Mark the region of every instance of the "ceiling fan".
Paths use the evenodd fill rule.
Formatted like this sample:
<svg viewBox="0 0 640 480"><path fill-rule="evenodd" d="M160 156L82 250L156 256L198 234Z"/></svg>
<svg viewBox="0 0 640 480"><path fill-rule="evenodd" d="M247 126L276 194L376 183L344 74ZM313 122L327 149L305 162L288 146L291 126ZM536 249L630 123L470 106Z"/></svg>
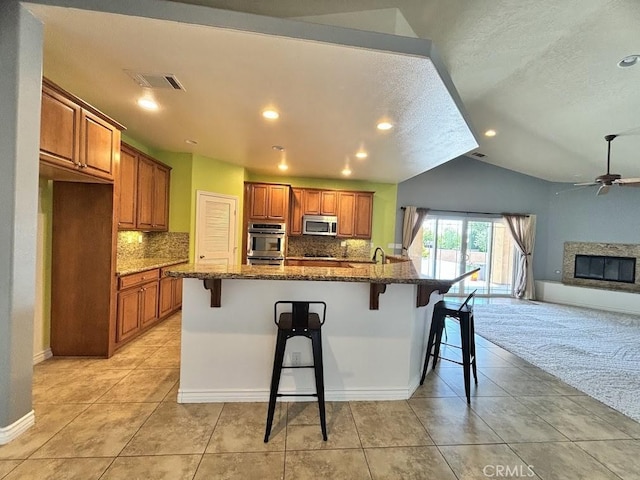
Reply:
<svg viewBox="0 0 640 480"><path fill-rule="evenodd" d="M599 188L595 195L603 195L607 193L612 185L629 186L640 186L640 178L622 178L620 174L610 173L610 160L611 142L619 135L611 134L604 137L608 144L607 153L607 173L594 178L596 179L592 182L579 183L573 184L578 187L594 186L599 185Z"/></svg>

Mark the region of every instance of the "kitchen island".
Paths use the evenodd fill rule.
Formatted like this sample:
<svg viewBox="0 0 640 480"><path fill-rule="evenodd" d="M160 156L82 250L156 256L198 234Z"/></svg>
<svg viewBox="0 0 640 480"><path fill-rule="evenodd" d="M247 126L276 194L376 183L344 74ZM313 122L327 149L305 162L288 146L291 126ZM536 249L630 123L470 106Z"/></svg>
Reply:
<svg viewBox="0 0 640 480"><path fill-rule="evenodd" d="M326 400L392 400L409 398L418 386L425 345L425 334L430 326L433 306L451 286L471 273L452 279L435 279L419 273L411 261L386 264L356 264L339 268L282 266L276 267L239 265L235 266L189 264L169 269L168 276L184 278L183 295L181 369L178 402L185 403L239 401L267 401L276 337L273 307L277 300L319 300L327 302L327 319L322 331ZM310 393L314 391L313 371L309 369L284 369L279 392L288 393ZM310 342L305 338L292 338L287 344L285 364L311 364Z"/></svg>

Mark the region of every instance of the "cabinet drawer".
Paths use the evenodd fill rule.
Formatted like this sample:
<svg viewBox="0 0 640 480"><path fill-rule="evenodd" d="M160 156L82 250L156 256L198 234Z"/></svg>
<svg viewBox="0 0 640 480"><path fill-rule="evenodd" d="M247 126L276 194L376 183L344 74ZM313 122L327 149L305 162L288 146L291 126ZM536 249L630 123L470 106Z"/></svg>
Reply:
<svg viewBox="0 0 640 480"><path fill-rule="evenodd" d="M120 276L119 283L119 288L120 290L124 289L144 283L150 281L157 280L160 275L160 269L154 269L146 271L121 277Z"/></svg>

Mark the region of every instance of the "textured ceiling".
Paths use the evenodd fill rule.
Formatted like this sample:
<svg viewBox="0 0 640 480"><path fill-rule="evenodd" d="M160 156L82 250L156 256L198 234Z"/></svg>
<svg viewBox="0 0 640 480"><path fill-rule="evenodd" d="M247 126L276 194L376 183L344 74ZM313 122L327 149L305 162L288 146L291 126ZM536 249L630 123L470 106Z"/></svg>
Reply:
<svg viewBox="0 0 640 480"><path fill-rule="evenodd" d="M472 150L477 144L463 116L445 85L451 79L429 57L431 42L403 37L395 46L392 37L314 26L315 38L326 38L326 42L246 32L233 29L75 9L37 6L32 8L45 24L44 75L93 104L126 126L130 136L154 147L172 151L191 150L199 154L245 166L255 172L277 174L282 155L271 146L283 146L289 175L330 178L341 178L341 172L348 163L353 179L398 183ZM146 113L134 105L142 90L124 71L174 73L187 91L159 90L152 92L161 107L160 112ZM266 107L275 107L280 113L279 121L264 120L259 113ZM390 120L395 127L386 133L375 129L380 120ZM334 39L342 33L353 39L353 45ZM355 159L355 153L363 148L370 155L365 159ZM291 21L286 24L311 29L309 25ZM270 19L262 18L266 25L282 26ZM368 47L377 43L386 47L385 51ZM197 146L186 145L185 139L197 140Z"/></svg>
<svg viewBox="0 0 640 480"><path fill-rule="evenodd" d="M397 8L418 36L433 41L463 101L474 131L480 132L493 127L499 134L491 139L479 137L479 151L487 155L483 161L552 181L587 181L604 172L606 165L606 144L602 137L610 132L623 134L612 144L612 171L627 177L640 177L640 92L640 65L626 69L617 68L616 63L625 56L640 53L640 0L540 0L536 1L476 0L287 0L269 1L247 0L193 0L181 2L277 17L304 17ZM303 134L304 124L283 124L281 128L298 128L296 135L304 144L311 145ZM401 150L393 161L402 165L413 150ZM400 112L413 106L407 95L397 106ZM340 155L337 151L327 150L320 164ZM343 79L360 78L357 73L347 68ZM337 138L347 130L347 124L338 121ZM370 163L363 167L369 176L378 169ZM442 127L435 133L452 138ZM247 131L233 134L249 137L255 132ZM381 149L381 156L392 157L389 150ZM356 28L367 29L363 22L357 22ZM109 55L108 42L104 42L105 55ZM182 51L175 51L175 58L186 54ZM319 115L327 115L326 109L320 108ZM189 118L180 118L179 122L190 122ZM315 152L323 148L313 144ZM429 159L432 165L439 163Z"/></svg>
<svg viewBox="0 0 640 480"><path fill-rule="evenodd" d="M248 0L196 0L191 2L229 9L283 17L317 15L383 8L399 8L417 35L432 40L440 53L469 113L472 124L479 133L493 127L499 134L492 139L480 138L480 152L488 154L484 161L545 179L559 181L590 180L606 170L606 145L603 136L610 133L623 133L612 145L612 170L627 177L640 177L640 65L622 70L615 64L629 54L640 54L640 0L538 0L534 1L480 0L322 0L279 0L275 2Z"/></svg>

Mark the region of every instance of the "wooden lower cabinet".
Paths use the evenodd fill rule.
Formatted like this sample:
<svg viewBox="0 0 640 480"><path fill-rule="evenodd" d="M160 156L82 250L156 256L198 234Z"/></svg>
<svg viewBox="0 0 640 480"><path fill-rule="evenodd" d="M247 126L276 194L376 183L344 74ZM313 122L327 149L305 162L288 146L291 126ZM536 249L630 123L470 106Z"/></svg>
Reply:
<svg viewBox="0 0 640 480"><path fill-rule="evenodd" d="M159 319L158 311L159 287L159 282L153 282L142 287L141 298L141 328L144 328Z"/></svg>
<svg viewBox="0 0 640 480"><path fill-rule="evenodd" d="M158 297L159 281L155 281L121 291L118 294L118 306L116 332L116 342L119 343L135 336L143 329L159 320L158 311Z"/></svg>
<svg viewBox="0 0 640 480"><path fill-rule="evenodd" d="M180 309L182 304L182 278L165 277L164 273L167 268L153 269L119 277L119 289L117 297L116 346L119 347L159 321Z"/></svg>
<svg viewBox="0 0 640 480"><path fill-rule="evenodd" d="M174 312L180 309L182 304L182 278L164 277L164 268L161 275L163 275L160 281L159 315L161 318Z"/></svg>
<svg viewBox="0 0 640 480"><path fill-rule="evenodd" d="M118 293L117 321L116 330L116 342L119 343L137 334L140 329L140 307L139 288L132 288Z"/></svg>

